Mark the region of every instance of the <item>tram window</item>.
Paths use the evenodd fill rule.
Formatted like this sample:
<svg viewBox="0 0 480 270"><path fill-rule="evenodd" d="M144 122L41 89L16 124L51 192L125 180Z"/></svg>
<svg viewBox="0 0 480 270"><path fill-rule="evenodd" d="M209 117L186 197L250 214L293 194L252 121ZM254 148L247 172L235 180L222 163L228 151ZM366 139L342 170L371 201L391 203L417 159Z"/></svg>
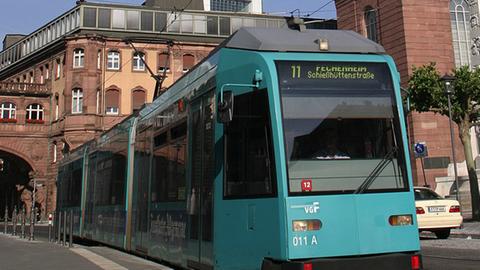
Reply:
<svg viewBox="0 0 480 270"><path fill-rule="evenodd" d="M187 131L186 121L169 130L169 137L167 142L167 131L155 137L155 144L153 166L153 178L151 190L151 202L164 202L181 201L185 200L185 195L186 171L185 167L186 155L186 147L187 139L186 135Z"/></svg>
<svg viewBox="0 0 480 270"><path fill-rule="evenodd" d="M171 139L174 140L181 137L186 135L187 127L187 123L185 122L171 129Z"/></svg>
<svg viewBox="0 0 480 270"><path fill-rule="evenodd" d="M273 165L274 161L272 150L272 141L267 91L263 90L240 95L235 97L233 121L227 124L225 129L226 151L226 158L225 165L226 177L224 191L224 196L233 198L259 196L267 196L275 194L275 177Z"/></svg>
<svg viewBox="0 0 480 270"><path fill-rule="evenodd" d="M154 139L154 146L157 147L161 146L167 143L167 132L164 132L160 134L155 136Z"/></svg>

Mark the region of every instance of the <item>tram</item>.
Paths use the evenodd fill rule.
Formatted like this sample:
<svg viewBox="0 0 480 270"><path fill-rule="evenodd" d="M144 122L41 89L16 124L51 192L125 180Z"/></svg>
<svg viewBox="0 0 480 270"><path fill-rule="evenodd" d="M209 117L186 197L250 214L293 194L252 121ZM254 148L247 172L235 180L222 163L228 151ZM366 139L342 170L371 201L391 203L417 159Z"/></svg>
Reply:
<svg viewBox="0 0 480 270"><path fill-rule="evenodd" d="M175 267L190 269L303 269L422 269L405 122L400 92L399 75L392 59L381 46L351 31L241 28L149 105L100 136L75 150L61 161L58 174L58 211L74 211L74 236L92 240L169 263Z"/></svg>

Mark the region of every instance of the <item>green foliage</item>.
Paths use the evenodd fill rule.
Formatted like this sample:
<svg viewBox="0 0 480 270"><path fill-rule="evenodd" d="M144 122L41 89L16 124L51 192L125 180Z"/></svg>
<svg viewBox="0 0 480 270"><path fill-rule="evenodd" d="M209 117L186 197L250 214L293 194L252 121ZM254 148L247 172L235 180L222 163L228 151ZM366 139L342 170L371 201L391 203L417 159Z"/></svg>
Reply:
<svg viewBox="0 0 480 270"><path fill-rule="evenodd" d="M408 90L412 108L419 112L431 111L448 116L448 103L446 94L444 84L441 80L441 76L437 70L434 62L419 68L414 67L412 76L409 81ZM480 70L471 70L465 66L452 71L455 78L454 85L454 92L451 96L452 116L452 120L458 124L462 123L472 125L471 122L476 121L479 111L476 105L480 103Z"/></svg>

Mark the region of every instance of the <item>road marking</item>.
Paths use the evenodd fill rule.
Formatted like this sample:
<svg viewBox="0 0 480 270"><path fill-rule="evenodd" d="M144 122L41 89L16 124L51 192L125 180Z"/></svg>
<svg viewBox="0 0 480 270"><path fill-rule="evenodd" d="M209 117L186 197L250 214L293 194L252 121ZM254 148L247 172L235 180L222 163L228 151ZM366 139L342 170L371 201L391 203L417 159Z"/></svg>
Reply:
<svg viewBox="0 0 480 270"><path fill-rule="evenodd" d="M128 270L128 269L114 262L96 254L90 251L83 248L72 248L70 250L79 255L83 257L105 270Z"/></svg>

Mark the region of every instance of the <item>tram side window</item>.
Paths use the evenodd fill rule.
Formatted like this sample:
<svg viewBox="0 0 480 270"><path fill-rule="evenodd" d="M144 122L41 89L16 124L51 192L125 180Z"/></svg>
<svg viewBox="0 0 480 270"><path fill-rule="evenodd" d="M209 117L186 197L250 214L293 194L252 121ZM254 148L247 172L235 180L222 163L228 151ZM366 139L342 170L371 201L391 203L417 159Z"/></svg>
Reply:
<svg viewBox="0 0 480 270"><path fill-rule="evenodd" d="M166 202L181 201L185 200L185 195L186 171L185 167L186 157L186 149L187 139L186 134L187 130L186 121L166 131L159 134L154 137L154 159L153 178L151 192L151 198L152 202Z"/></svg>
<svg viewBox="0 0 480 270"><path fill-rule="evenodd" d="M270 196L276 194L275 186L274 161L272 149L272 137L271 132L268 99L266 90L262 90L235 96L233 121L227 124L225 128L226 151L224 196L235 198L261 196Z"/></svg>
<svg viewBox="0 0 480 270"><path fill-rule="evenodd" d="M71 184L70 188L71 188L70 192L71 196L70 206L80 206L81 196L82 176L82 164L77 164L73 165L75 166L74 170L72 172Z"/></svg>
<svg viewBox="0 0 480 270"><path fill-rule="evenodd" d="M97 166L97 170L95 194L95 199L96 205L116 205L124 203L125 175L126 157L119 153L114 153L105 151L101 153Z"/></svg>

